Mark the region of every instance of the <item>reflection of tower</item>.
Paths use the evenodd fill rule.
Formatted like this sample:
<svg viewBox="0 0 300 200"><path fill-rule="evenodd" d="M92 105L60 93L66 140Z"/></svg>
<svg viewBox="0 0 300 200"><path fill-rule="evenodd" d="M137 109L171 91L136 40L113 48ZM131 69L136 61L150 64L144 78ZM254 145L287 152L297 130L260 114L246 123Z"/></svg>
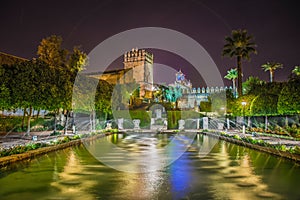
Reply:
<svg viewBox="0 0 300 200"><path fill-rule="evenodd" d="M147 96L146 92L148 91L152 91L153 79L153 54L149 53L142 49L138 49L136 48L124 54L124 69L132 69L126 73L125 78L125 82L128 83L136 82L136 83L140 84L140 97L144 97Z"/></svg>

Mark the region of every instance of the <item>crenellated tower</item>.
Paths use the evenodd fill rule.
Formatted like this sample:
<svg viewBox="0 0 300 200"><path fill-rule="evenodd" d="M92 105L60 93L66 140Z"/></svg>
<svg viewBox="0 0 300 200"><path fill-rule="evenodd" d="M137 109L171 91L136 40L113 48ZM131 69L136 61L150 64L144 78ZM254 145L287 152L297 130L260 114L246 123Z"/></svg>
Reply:
<svg viewBox="0 0 300 200"><path fill-rule="evenodd" d="M124 56L124 69L131 69L126 73L125 78L125 82L128 83L135 82L139 84L140 84L140 97L144 97L147 96L147 91L152 91L153 81L153 54L152 54L148 52L143 49L139 49L135 48L130 51L125 53Z"/></svg>

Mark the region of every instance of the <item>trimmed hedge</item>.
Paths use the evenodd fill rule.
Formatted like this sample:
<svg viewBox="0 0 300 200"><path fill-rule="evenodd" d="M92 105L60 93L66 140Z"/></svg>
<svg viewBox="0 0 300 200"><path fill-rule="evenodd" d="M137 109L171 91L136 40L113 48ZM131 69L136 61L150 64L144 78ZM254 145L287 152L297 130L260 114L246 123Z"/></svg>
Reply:
<svg viewBox="0 0 300 200"><path fill-rule="evenodd" d="M140 123L140 127L143 128L150 128L151 119L152 113L151 111L139 110L129 110L131 111L125 110L121 110L119 111L114 111L113 115L115 119L123 118L126 120L131 121L135 119L139 119L141 121ZM130 122L128 126L130 126L131 123ZM124 124L127 123L125 120Z"/></svg>
<svg viewBox="0 0 300 200"><path fill-rule="evenodd" d="M197 119L203 117L203 115L197 112L193 111L167 111L167 117L168 125L168 129L177 129L178 127L178 120L183 119L183 120L190 119Z"/></svg>

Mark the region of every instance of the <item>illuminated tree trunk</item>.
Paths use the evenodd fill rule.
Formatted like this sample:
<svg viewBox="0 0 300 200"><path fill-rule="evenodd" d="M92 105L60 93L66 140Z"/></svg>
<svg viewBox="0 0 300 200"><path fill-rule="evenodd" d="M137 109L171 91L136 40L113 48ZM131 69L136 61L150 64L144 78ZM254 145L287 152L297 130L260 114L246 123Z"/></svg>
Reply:
<svg viewBox="0 0 300 200"><path fill-rule="evenodd" d="M40 113L40 109L38 109L36 117L37 120L38 118Z"/></svg>
<svg viewBox="0 0 300 200"><path fill-rule="evenodd" d="M68 118L69 114L69 111L67 110L65 115L65 119L64 130L64 134L67 134L67 132L69 117Z"/></svg>
<svg viewBox="0 0 300 200"><path fill-rule="evenodd" d="M272 83L274 79L274 72L271 68L270 70L270 82Z"/></svg>
<svg viewBox="0 0 300 200"><path fill-rule="evenodd" d="M32 113L32 106L30 106L29 111L28 117L27 120L27 130L26 135L29 135L30 131L30 124Z"/></svg>
<svg viewBox="0 0 300 200"><path fill-rule="evenodd" d="M233 94L236 99L236 82L235 84L236 80L234 79L232 79L233 90Z"/></svg>
<svg viewBox="0 0 300 200"><path fill-rule="evenodd" d="M23 114L21 126L22 130L24 128L25 118L25 116L27 112L26 110L27 110L26 106L23 111Z"/></svg>
<svg viewBox="0 0 300 200"><path fill-rule="evenodd" d="M59 108L56 112L55 110L54 123L54 132L58 131L57 130L57 117L59 112Z"/></svg>
<svg viewBox="0 0 300 200"><path fill-rule="evenodd" d="M238 78L238 95L239 97L242 96L242 69L241 56L237 56L237 62Z"/></svg>
<svg viewBox="0 0 300 200"><path fill-rule="evenodd" d="M268 130L268 118L266 114L265 119L265 130Z"/></svg>

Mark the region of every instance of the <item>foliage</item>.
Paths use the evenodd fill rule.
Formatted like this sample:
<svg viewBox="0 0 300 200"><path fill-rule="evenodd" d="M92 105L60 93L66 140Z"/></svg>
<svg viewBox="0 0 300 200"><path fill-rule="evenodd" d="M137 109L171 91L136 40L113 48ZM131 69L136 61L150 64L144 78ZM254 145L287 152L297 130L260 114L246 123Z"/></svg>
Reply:
<svg viewBox="0 0 300 200"><path fill-rule="evenodd" d="M272 115L277 114L277 109L278 95L270 94L260 94L253 99L250 106L250 111L251 115L257 115L255 116L264 115Z"/></svg>
<svg viewBox="0 0 300 200"><path fill-rule="evenodd" d="M234 137L232 138L239 140L241 139L239 135L234 135Z"/></svg>
<svg viewBox="0 0 300 200"><path fill-rule="evenodd" d="M247 102L244 108L245 116L262 115L277 115L278 113L277 103L279 99L279 94L281 93L282 89L285 85L285 83L279 83L275 82L271 83L265 83L256 78L249 78L246 84L250 87L246 95L234 100L230 100L231 104L228 105L228 112L232 111L233 116L243 116L243 110L242 101Z"/></svg>
<svg viewBox="0 0 300 200"><path fill-rule="evenodd" d="M236 68L232 69L231 68L228 72L227 70L227 75L223 77L225 78L232 81L233 93L234 97L236 97L236 79L238 76L238 72Z"/></svg>
<svg viewBox="0 0 300 200"><path fill-rule="evenodd" d="M181 119L185 120L188 119L197 119L203 116L203 115L197 112L193 111L167 111L167 115L168 129L177 129L178 127L178 121Z"/></svg>
<svg viewBox="0 0 300 200"><path fill-rule="evenodd" d="M261 66L264 71L269 71L270 73L270 82L273 82L274 76L275 69L276 71L278 68L282 68L283 65L281 63L271 62L266 62L268 63L264 64Z"/></svg>
<svg viewBox="0 0 300 200"><path fill-rule="evenodd" d="M176 87L170 87L165 91L166 93L166 99L170 102L176 102L178 98L180 98L182 96L181 89Z"/></svg>
<svg viewBox="0 0 300 200"><path fill-rule="evenodd" d="M108 82L101 80L100 79L96 90L95 101L95 108L99 118L105 120L107 116L107 114L112 114L111 105L111 101L113 90L113 88Z"/></svg>
<svg viewBox="0 0 300 200"><path fill-rule="evenodd" d="M294 66L296 67L292 70L292 74L293 72L296 76L300 76L300 66Z"/></svg>
<svg viewBox="0 0 300 200"><path fill-rule="evenodd" d="M67 50L62 49L62 38L58 36L53 35L42 40L38 48L38 53L39 58L10 65L2 65L0 68L0 107L3 109L7 109L22 108L25 112L28 107L29 109L27 120L27 131L29 134L31 117L33 109L44 109L50 111L54 111L57 113L60 109L69 110L71 109L72 88L77 72L83 68L87 61L87 56L76 47L70 55Z"/></svg>
<svg viewBox="0 0 300 200"><path fill-rule="evenodd" d="M278 112L281 114L289 114L300 113L300 86L299 88L300 83L300 79L292 79L286 84L285 84L280 93L278 100Z"/></svg>
<svg viewBox="0 0 300 200"><path fill-rule="evenodd" d="M125 109L127 107L128 103L132 101L138 94L139 96L139 84L138 84L134 82L133 83L119 84L114 85L113 87L113 91L111 97L112 101L111 104L113 112L115 110Z"/></svg>
<svg viewBox="0 0 300 200"><path fill-rule="evenodd" d="M293 126L289 126L285 127L285 128L289 134L293 137L298 138L300 137L300 127L299 127L295 124L291 125Z"/></svg>
<svg viewBox="0 0 300 200"><path fill-rule="evenodd" d="M233 117L234 116L241 116L245 115L246 116L250 116L252 115L250 109L251 104L253 100L256 96L254 95L244 95L244 96L237 98L232 104L232 108L231 108ZM245 104L243 107L242 102L246 102L246 106Z"/></svg>
<svg viewBox="0 0 300 200"><path fill-rule="evenodd" d="M22 119L22 117L1 117L0 120L0 132L8 132L14 130L15 130L19 127L20 127Z"/></svg>
<svg viewBox="0 0 300 200"><path fill-rule="evenodd" d="M227 70L227 75L226 75L223 77L229 80L235 80L238 76L237 72L237 68L234 68L230 69L228 72Z"/></svg>
<svg viewBox="0 0 300 200"><path fill-rule="evenodd" d="M244 96L246 94L256 94L257 89L258 90L265 85L265 81L262 80L257 77L250 76L243 84L243 92Z"/></svg>
<svg viewBox="0 0 300 200"><path fill-rule="evenodd" d="M200 112L211 112L212 110L212 105L210 97L208 97L208 101L207 102L203 101L200 102Z"/></svg>
<svg viewBox="0 0 300 200"><path fill-rule="evenodd" d="M76 73L83 70L84 68L88 63L87 55L79 49L81 48L79 47L78 46L73 48L73 53L69 56L68 65L71 71L71 72Z"/></svg>
<svg viewBox="0 0 300 200"><path fill-rule="evenodd" d="M182 115L181 111L168 111L167 114L168 129L177 129L178 127L178 120L182 119L181 118L181 113Z"/></svg>
<svg viewBox="0 0 300 200"><path fill-rule="evenodd" d="M216 112L223 115L225 113L227 104L227 100L226 91L222 92L213 93L210 95L211 105L211 110L212 112Z"/></svg>
<svg viewBox="0 0 300 200"><path fill-rule="evenodd" d="M140 121L140 127L143 128L149 128L150 126L151 118L152 114L150 111L140 110L120 110L118 111L114 111L113 116L114 114L114 119L124 118L125 120L125 122L129 120L130 121L135 119L139 119Z"/></svg>
<svg viewBox="0 0 300 200"><path fill-rule="evenodd" d="M7 132L11 131L22 132L24 131L21 126L22 121L22 117L16 116L13 116L9 117L1 117L0 120L0 132ZM40 131L49 130L51 127L52 122L53 124L53 120L49 119L37 118L39 119L31 119L31 122L32 128L30 128L35 130L33 131Z"/></svg>
<svg viewBox="0 0 300 200"><path fill-rule="evenodd" d="M235 100L235 98L233 94L230 89L227 89L226 92L226 114L228 114L232 113L232 108L234 104Z"/></svg>
<svg viewBox="0 0 300 200"><path fill-rule="evenodd" d="M62 37L54 35L52 35L48 37L41 40L40 44L38 47L37 55L38 55L40 60L44 62L48 65L52 67L63 68L66 63L68 51L64 49L62 49L62 41L63 41Z"/></svg>

